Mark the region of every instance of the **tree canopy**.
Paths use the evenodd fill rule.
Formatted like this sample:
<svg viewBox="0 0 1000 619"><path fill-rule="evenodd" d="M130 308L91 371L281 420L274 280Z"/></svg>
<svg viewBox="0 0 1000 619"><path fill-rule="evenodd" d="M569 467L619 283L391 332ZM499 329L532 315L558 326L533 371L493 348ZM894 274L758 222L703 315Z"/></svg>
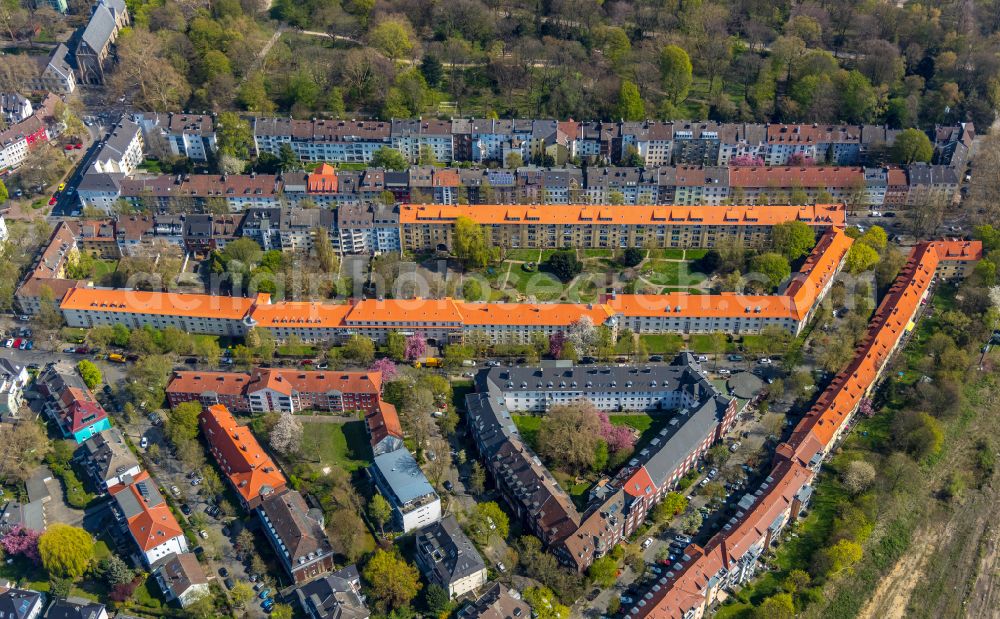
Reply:
<svg viewBox="0 0 1000 619"><path fill-rule="evenodd" d="M90 534L81 528L61 523L52 523L39 539L38 548L43 565L50 575L56 578L76 579L82 576L94 558L95 546Z"/></svg>

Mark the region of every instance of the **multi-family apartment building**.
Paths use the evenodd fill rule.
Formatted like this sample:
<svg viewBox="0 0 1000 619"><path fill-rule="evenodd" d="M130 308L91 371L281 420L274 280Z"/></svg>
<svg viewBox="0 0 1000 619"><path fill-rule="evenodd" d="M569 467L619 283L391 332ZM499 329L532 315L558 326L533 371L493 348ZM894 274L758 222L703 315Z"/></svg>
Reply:
<svg viewBox="0 0 1000 619"><path fill-rule="evenodd" d="M241 212L250 208L281 207L281 184L275 175L224 175L186 174L177 176L167 175L149 178L129 178L122 180L120 197L136 205L148 205L157 210L179 212L201 212L206 210L219 211L214 206L219 205L231 212Z"/></svg>
<svg viewBox="0 0 1000 619"><path fill-rule="evenodd" d="M166 389L168 402L173 407L184 402L196 401L207 407L220 403L232 411L259 413L271 412L294 413L309 410L339 412L362 411L369 413L378 409L382 382L380 372L353 372L322 370L291 370L257 367L250 374L240 373L185 371L175 371Z"/></svg>
<svg viewBox="0 0 1000 619"><path fill-rule="evenodd" d="M309 619L369 619L370 613L365 605L360 582L360 575L355 565L350 565L337 571L298 586L293 591L299 606Z"/></svg>
<svg viewBox="0 0 1000 619"><path fill-rule="evenodd" d="M837 445L863 399L874 390L886 366L904 339L929 293L933 280L953 271L942 264L956 260L954 270L961 273L982 248L975 242L926 242L915 247L902 271L876 311L867 331L850 362L833 380L793 431L789 440L777 447L772 471L758 487L739 500L737 512L704 547L692 543L648 591L640 591L641 604L636 603L623 609L631 617L701 617L718 601L721 592L746 582L758 571L761 557L778 537L785 526L799 517L812 495L811 482L825 455Z"/></svg>
<svg viewBox="0 0 1000 619"><path fill-rule="evenodd" d="M199 425L219 468L239 497L246 510L256 509L266 498L282 493L286 488L287 480L247 427L238 425L229 410L224 405L218 404L204 409L199 418Z"/></svg>
<svg viewBox="0 0 1000 619"><path fill-rule="evenodd" d="M455 599L485 586L488 580L487 567L472 542L464 533L453 515L449 515L441 520L421 529L415 537L416 563L429 582L436 584L446 591L451 599Z"/></svg>
<svg viewBox="0 0 1000 619"><path fill-rule="evenodd" d="M78 449L75 458L87 473L95 488L101 493L116 485L125 484L128 478L135 478L142 471L138 461L125 442L123 434L116 428L111 428L89 437Z"/></svg>
<svg viewBox="0 0 1000 619"><path fill-rule="evenodd" d="M71 53L64 43L59 43L48 56L36 56L32 57L37 63L34 72L26 81L28 88L33 90L50 92L62 95L70 94L75 91L77 84L77 78L71 62Z"/></svg>
<svg viewBox="0 0 1000 619"><path fill-rule="evenodd" d="M36 379L36 389L45 399L42 412L52 420L65 438L73 438L79 445L93 436L111 428L110 419L106 412L80 377L71 367L60 364L46 368Z"/></svg>
<svg viewBox="0 0 1000 619"><path fill-rule="evenodd" d="M134 115L133 119L142 128L146 150L157 157L182 156L197 161L205 162L218 150L213 116L201 114L141 112Z"/></svg>
<svg viewBox="0 0 1000 619"><path fill-rule="evenodd" d="M48 94L38 108L33 110L32 114L22 120L11 124L5 129L0 132L0 172L12 170L20 166L26 159L31 148L50 139L62 129L54 117L54 107L59 98L54 95Z"/></svg>
<svg viewBox="0 0 1000 619"><path fill-rule="evenodd" d="M497 368L481 371L475 378L476 393L468 395L466 403L470 430L480 452L503 497L521 520L567 564L581 570L640 527L648 510L697 462L697 457L717 441L734 422L737 412L737 401L721 394L702 374L692 355L680 355L672 364L646 367L580 366L557 362L534 368ZM656 439L634 457L604 489L604 499L581 513L523 441L510 418L514 411L545 411L556 405L565 405L581 399L591 400L598 409L614 411L665 410L678 411Z"/></svg>
<svg viewBox="0 0 1000 619"><path fill-rule="evenodd" d="M442 516L440 499L408 450L403 447L398 449L374 456L373 464L370 468L376 487L391 506L393 518L392 523L395 528L405 533L427 526L439 521Z"/></svg>
<svg viewBox="0 0 1000 619"><path fill-rule="evenodd" d="M526 206L504 205L401 205L400 210L401 240L404 249L417 252L443 250L452 247L454 223L460 217L467 218L483 226L489 245L510 248L548 248L714 247L724 240L734 240L751 247L760 247L769 241L771 228L777 223L799 220L821 231L845 225L845 211L840 205L754 207L750 206L721 208L612 205L590 206L570 205Z"/></svg>
<svg viewBox="0 0 1000 619"><path fill-rule="evenodd" d="M33 114L33 108L30 100L18 93L0 93L0 118L8 125L15 124L27 119Z"/></svg>
<svg viewBox="0 0 1000 619"><path fill-rule="evenodd" d="M333 550L324 530L324 515L319 507L309 507L301 494L293 490L288 490L279 494L267 496L255 510L264 531L286 573L295 584L306 582L332 570L334 566Z"/></svg>
<svg viewBox="0 0 1000 619"><path fill-rule="evenodd" d="M268 330L279 342L294 336L309 342L338 342L358 334L382 343L390 332L421 334L432 344L457 343L473 337L495 343L529 341L534 333L549 335L566 332L572 324L584 318L613 330L624 327L639 333L759 333L771 325L798 334L840 270L852 241L839 226L831 226L781 295L751 295L743 294L693 295L682 292L650 295L613 295L600 303L499 303L465 302L448 299L364 299L350 303L290 302L271 303L267 294L252 299L176 293L161 293L72 287L63 297L60 306L68 325L81 327L121 323L135 329L148 324L161 329L171 325L189 332L222 335L243 335L251 327Z"/></svg>
<svg viewBox="0 0 1000 619"><path fill-rule="evenodd" d="M258 153L266 152L278 156L283 144L287 144L302 161L318 161L352 163L369 162L379 148L392 146L391 136L391 123L376 121L316 120L309 121L280 118L255 118L252 125L255 147Z"/></svg>
<svg viewBox="0 0 1000 619"><path fill-rule="evenodd" d="M136 545L143 564L148 568L158 561L172 554L182 554L188 551L187 541L183 531L167 504L154 481L145 470L135 476L125 475L120 483L108 488L108 492L113 499L112 508L120 525L127 530Z"/></svg>

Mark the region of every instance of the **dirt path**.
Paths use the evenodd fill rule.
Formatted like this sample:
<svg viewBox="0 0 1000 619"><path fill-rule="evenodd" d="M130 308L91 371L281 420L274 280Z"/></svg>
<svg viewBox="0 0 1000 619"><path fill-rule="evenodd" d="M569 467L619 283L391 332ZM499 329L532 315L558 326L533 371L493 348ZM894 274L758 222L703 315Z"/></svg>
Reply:
<svg viewBox="0 0 1000 619"><path fill-rule="evenodd" d="M915 542L910 553L898 562L888 576L883 579L869 601L859 614L857 619L902 619L907 616L906 609L912 592L924 579L924 570L936 547L935 538L929 535L927 531L920 531L915 536Z"/></svg>
<svg viewBox="0 0 1000 619"><path fill-rule="evenodd" d="M979 568L966 611L968 617L1000 617L1000 589L997 582L997 577L1000 572L1000 527L995 520L990 519L988 529L985 533L982 540L985 545L985 552L979 564Z"/></svg>

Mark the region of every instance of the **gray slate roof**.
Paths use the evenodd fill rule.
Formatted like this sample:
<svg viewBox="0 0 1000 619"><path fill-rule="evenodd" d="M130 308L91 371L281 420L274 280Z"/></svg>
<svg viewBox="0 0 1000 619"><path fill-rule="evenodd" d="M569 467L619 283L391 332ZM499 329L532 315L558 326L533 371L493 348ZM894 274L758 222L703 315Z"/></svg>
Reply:
<svg viewBox="0 0 1000 619"><path fill-rule="evenodd" d="M0 594L0 617L7 619L24 619L29 616L35 608L41 606L44 602L44 596L40 593L35 591L22 589L9 589Z"/></svg>
<svg viewBox="0 0 1000 619"><path fill-rule="evenodd" d="M358 589L360 585L357 568L353 564L339 571L302 585L295 589L295 595L301 607L312 617L318 617L322 619L367 619L370 613L358 593Z"/></svg>
<svg viewBox="0 0 1000 619"><path fill-rule="evenodd" d="M46 619L95 619L100 616L105 607L103 604L77 598L68 598L65 600L57 600L51 605L45 615Z"/></svg>
<svg viewBox="0 0 1000 619"><path fill-rule="evenodd" d="M82 40L95 52L103 49L108 43L117 27L115 15L125 10L125 4L123 0L102 0L95 7L92 15L82 35Z"/></svg>
<svg viewBox="0 0 1000 619"><path fill-rule="evenodd" d="M429 580L439 583L446 588L451 583L479 572L487 567L470 540L461 529L454 516L449 516L423 529L418 534L415 542L418 555L421 559L420 564Z"/></svg>

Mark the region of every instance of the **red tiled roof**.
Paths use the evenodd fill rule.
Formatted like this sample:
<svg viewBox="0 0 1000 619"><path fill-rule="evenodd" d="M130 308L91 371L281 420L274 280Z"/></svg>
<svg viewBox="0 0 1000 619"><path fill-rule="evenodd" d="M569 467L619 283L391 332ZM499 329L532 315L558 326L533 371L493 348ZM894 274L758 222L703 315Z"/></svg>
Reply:
<svg viewBox="0 0 1000 619"><path fill-rule="evenodd" d="M170 510L166 502L156 489L155 484L147 471L141 471L128 485L120 484L111 487L108 491L111 496L116 496L125 491L132 494L141 511L128 518L128 527L133 537L142 550L146 552L178 536L183 536L183 531ZM142 489L143 484L155 486L151 489Z"/></svg>
<svg viewBox="0 0 1000 619"><path fill-rule="evenodd" d="M219 465L243 500L248 503L269 494L279 492L287 486L285 477L272 460L262 448L247 427L238 425L228 409L222 404L209 407L199 415L203 432L210 445Z"/></svg>
<svg viewBox="0 0 1000 619"><path fill-rule="evenodd" d="M380 400L375 410L366 416L366 422L370 436L371 445L374 446L386 438L391 436L402 440L404 437L399 417L396 409L392 404Z"/></svg>
<svg viewBox="0 0 1000 619"><path fill-rule="evenodd" d="M186 371L176 371L166 389L166 393L194 393L201 394L207 392L229 395L241 395L250 381L250 375L245 373Z"/></svg>
<svg viewBox="0 0 1000 619"><path fill-rule="evenodd" d="M332 391L338 391L342 393L358 393L379 394L381 389L381 374L377 372L349 372L325 370L315 371L274 369L257 367L252 373L246 391L251 392L266 388L288 395L295 391L302 393L326 393Z"/></svg>

